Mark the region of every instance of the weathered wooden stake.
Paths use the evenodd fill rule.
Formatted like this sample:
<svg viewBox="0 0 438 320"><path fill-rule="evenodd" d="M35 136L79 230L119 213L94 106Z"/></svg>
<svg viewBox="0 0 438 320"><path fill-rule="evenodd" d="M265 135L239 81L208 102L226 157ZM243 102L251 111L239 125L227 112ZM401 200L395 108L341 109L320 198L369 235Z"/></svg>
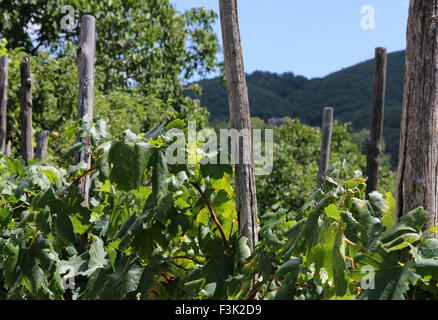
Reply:
<svg viewBox="0 0 438 320"><path fill-rule="evenodd" d="M49 135L49 131L47 130L42 130L44 131L40 131L37 135L37 139L36 152L36 158L40 160L44 160L47 156L48 140Z"/></svg>
<svg viewBox="0 0 438 320"><path fill-rule="evenodd" d="M386 48L379 47L375 49L374 74L374 80L372 104L370 135L367 142L367 174L368 178L367 183L366 195L374 191L377 191L380 159L382 134L383 130L385 97L387 62L387 53Z"/></svg>
<svg viewBox="0 0 438 320"><path fill-rule="evenodd" d="M248 238L249 246L252 251L258 242L258 228L257 204L254 167L251 137L251 129L249 105L248 92L246 82L238 19L237 4L237 0L219 0L220 14L227 83L229 102L231 127L242 133L244 147L238 148L239 152L239 163L235 165L236 203L239 222L239 234ZM248 151L244 153L244 148Z"/></svg>
<svg viewBox="0 0 438 320"><path fill-rule="evenodd" d="M410 0L407 34L406 65L405 71L404 92L401 127L396 195L396 215L397 221L403 215L421 205L427 212L429 220L425 225L426 230L437 225L438 161L438 41L438 29L437 0ZM430 233L430 237L436 237L438 233Z"/></svg>
<svg viewBox="0 0 438 320"><path fill-rule="evenodd" d="M322 184L324 181L324 175L329 165L330 148L332 132L333 122L333 114L334 110L330 107L326 107L323 112L322 131L322 141L321 145L320 158L318 178L318 183L316 187L321 188Z"/></svg>
<svg viewBox="0 0 438 320"><path fill-rule="evenodd" d="M7 156L11 156L11 152L12 144L11 140L8 140L6 146L5 151L5 155Z"/></svg>
<svg viewBox="0 0 438 320"><path fill-rule="evenodd" d="M82 17L80 28L79 47L77 51L76 63L78 68L79 86L78 115L79 118L83 118L87 116L91 120L93 116L94 96L94 66L95 52L96 30L96 22L94 16L86 15ZM88 164L88 169L91 165L91 158L90 154L91 150L88 139L84 138L78 138L78 141L82 141L87 142L87 147L83 150L77 153L75 160L76 164L82 161ZM90 181L89 176L85 176L79 182L81 194L84 200L81 205L85 206L88 204Z"/></svg>
<svg viewBox="0 0 438 320"><path fill-rule="evenodd" d="M21 88L17 90L17 94L20 101L21 109L20 108L21 122L21 138L22 158L27 164L29 160L33 159L34 154L33 141L32 112L32 91L34 80L33 76L31 72L31 61L29 56L25 56L22 60L20 64L21 82Z"/></svg>
<svg viewBox="0 0 438 320"><path fill-rule="evenodd" d="M3 55L0 59L0 152L4 154L6 150L7 122L7 109L8 87L8 55Z"/></svg>

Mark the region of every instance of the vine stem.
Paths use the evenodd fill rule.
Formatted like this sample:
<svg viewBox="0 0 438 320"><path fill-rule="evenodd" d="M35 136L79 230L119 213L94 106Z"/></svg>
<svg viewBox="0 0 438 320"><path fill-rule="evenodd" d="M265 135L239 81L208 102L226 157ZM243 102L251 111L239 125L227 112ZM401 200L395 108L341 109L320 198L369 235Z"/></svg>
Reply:
<svg viewBox="0 0 438 320"><path fill-rule="evenodd" d="M265 296L271 291L269 291L272 283L274 279L272 278L269 282L268 286L266 290L263 294L261 298L260 299L260 300L264 300Z"/></svg>
<svg viewBox="0 0 438 320"><path fill-rule="evenodd" d="M344 241L351 245L352 245L361 249L365 251L369 251L369 250L351 241L344 237Z"/></svg>
<svg viewBox="0 0 438 320"><path fill-rule="evenodd" d="M204 200L209 210L214 221L217 226L220 233L221 237L225 243L226 246L228 246L228 240L227 240L222 227L218 219L210 202L198 184L194 182L190 181L190 184L199 192L201 196Z"/></svg>
<svg viewBox="0 0 438 320"><path fill-rule="evenodd" d="M264 279L261 281L257 281L252 288L245 296L242 300L254 300L260 288L268 281L272 280L273 278L274 277L269 277L265 279Z"/></svg>
<svg viewBox="0 0 438 320"><path fill-rule="evenodd" d="M171 257L171 259L184 259L191 260L198 264L202 265L205 264L201 261L193 257L187 256L173 256L175 257Z"/></svg>
<svg viewBox="0 0 438 320"><path fill-rule="evenodd" d="M345 257L345 259L350 261L352 265L352 269L355 269L354 261L355 260L349 257Z"/></svg>
<svg viewBox="0 0 438 320"><path fill-rule="evenodd" d="M81 179L87 175L88 175L95 172L96 171L96 167L93 166L93 167L89 169L83 173L72 182L66 189L66 191L69 191L73 186L74 185Z"/></svg>
<svg viewBox="0 0 438 320"><path fill-rule="evenodd" d="M38 228L36 227L35 227L32 240L31 241L31 242L28 247L24 248L24 250L27 250L32 247L33 244L36 238L38 232Z"/></svg>

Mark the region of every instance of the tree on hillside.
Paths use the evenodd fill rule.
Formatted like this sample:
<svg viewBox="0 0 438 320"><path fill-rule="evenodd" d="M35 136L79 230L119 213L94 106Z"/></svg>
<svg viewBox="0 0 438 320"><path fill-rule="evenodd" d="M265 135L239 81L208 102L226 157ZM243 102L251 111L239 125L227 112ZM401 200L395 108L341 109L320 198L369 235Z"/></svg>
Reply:
<svg viewBox="0 0 438 320"><path fill-rule="evenodd" d="M273 170L270 175L256 177L258 206L261 213L272 211L285 210L290 218L294 219L301 208L315 190L314 181L318 175L319 153L321 145L321 130L318 126L313 127L302 123L299 119L287 119L283 125L274 128L274 156ZM365 145L369 134L368 130L363 131L360 136L353 133L351 123L344 123L334 120L330 152L330 165L346 159L348 165L354 170L358 169L365 173L366 167ZM389 192L394 193L395 175L390 169L390 161L386 156L380 167L378 190L383 194Z"/></svg>
<svg viewBox="0 0 438 320"><path fill-rule="evenodd" d="M187 79L197 73L202 75L212 70L217 66L215 56L219 48L216 35L211 26L217 16L213 11L202 8L189 10L180 14L169 0L106 0L93 2L77 0L70 1L60 0L47 1L43 0L0 0L0 35L7 39L11 48L23 47L26 52L35 55L39 49L44 48L53 54L61 55L65 53L65 41L78 41L80 17L89 14L95 16L97 21L96 65L104 69L106 76L104 83L106 89L121 86L128 86L134 82L138 83L145 91L150 85L174 93L181 79ZM71 18L74 28L70 29L63 28L62 23ZM71 10L66 9L66 5L70 6Z"/></svg>
<svg viewBox="0 0 438 320"><path fill-rule="evenodd" d="M396 211L398 218L419 206L423 206L428 212L429 220L425 228L436 226L437 214L438 168L438 85L437 81L438 75L438 0L410 0L407 34L407 45L404 98L402 114L400 146L396 198Z"/></svg>
<svg viewBox="0 0 438 320"><path fill-rule="evenodd" d="M218 66L216 57L219 47L217 36L213 31L212 24L218 16L212 11L201 8L179 13L170 0L106 0L95 2L75 0L71 1L59 0L48 1L32 0L0 0L0 37L8 41L7 47L10 58L10 84L8 96L8 138L17 135L18 123L15 115L18 102L15 96L16 68L23 55L31 52L35 70L34 111L34 129L66 132L48 146L59 151L58 145L67 145L65 139L74 138L72 132L75 127L77 96L77 80L75 60L79 30L80 17L89 14L95 16L97 21L95 98L96 102L96 116L107 121L109 129L113 134L119 134L129 126L132 131L145 132L157 122L167 121L177 118L196 120L200 126L207 125L208 111L196 100L183 95L183 84L194 75L207 73ZM63 10L66 4L74 9L74 29L68 30L61 29L61 22L71 12ZM13 152L19 151L19 145L14 143ZM16 48L22 48L23 52L17 53ZM126 121L114 121L114 119L123 119Z"/></svg>

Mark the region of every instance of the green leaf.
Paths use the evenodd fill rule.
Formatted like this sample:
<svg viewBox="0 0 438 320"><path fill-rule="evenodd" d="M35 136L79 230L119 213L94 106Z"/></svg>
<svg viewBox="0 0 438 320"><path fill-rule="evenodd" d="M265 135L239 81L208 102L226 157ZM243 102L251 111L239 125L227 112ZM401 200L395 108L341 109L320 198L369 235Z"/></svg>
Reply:
<svg viewBox="0 0 438 320"><path fill-rule="evenodd" d="M62 283L62 279L60 275L58 269L53 275L53 276L48 285L48 289L53 292L54 296L54 299L58 300L62 300L63 299L63 295L65 292L65 290Z"/></svg>
<svg viewBox="0 0 438 320"><path fill-rule="evenodd" d="M403 300L405 299L404 295L409 288L409 284L414 285L420 277L411 270L414 265L413 261L403 264L398 261L380 244L375 250L371 252L361 253L355 256L354 260L356 267L351 273L353 279L361 280L366 275L360 271L363 266L367 265L371 266L374 270L375 275L374 280L374 288L364 289L360 295L360 299L369 300Z"/></svg>
<svg viewBox="0 0 438 320"><path fill-rule="evenodd" d="M423 277L430 276L436 281L438 281L438 239L426 239L418 248L418 254L415 254L417 248L410 248L414 252L415 262L416 260L415 268L416 272L422 275Z"/></svg>
<svg viewBox="0 0 438 320"><path fill-rule="evenodd" d="M35 218L35 222L38 229L46 235L46 236L51 233L52 218L51 216L50 209L49 211L47 207L47 210L43 210L38 213Z"/></svg>
<svg viewBox="0 0 438 320"><path fill-rule="evenodd" d="M352 200L351 213L353 214L353 218L358 222L356 230L358 238L360 239L359 243L364 247L368 245L370 232L372 226L375 221L375 219L371 213L368 201L358 199L354 198Z"/></svg>
<svg viewBox="0 0 438 320"><path fill-rule="evenodd" d="M429 220L428 219L427 211L425 210L421 207L418 208L413 210L406 214L401 217L399 226L400 225L405 225L413 228L420 232L425 223Z"/></svg>
<svg viewBox="0 0 438 320"><path fill-rule="evenodd" d="M298 273L294 274L289 277L284 281L283 281L281 285L277 291L274 298L276 300L293 300L296 292L296 283L298 275Z"/></svg>
<svg viewBox="0 0 438 320"><path fill-rule="evenodd" d="M58 264L58 269L63 271L64 272L69 268L73 268L75 273L78 274L83 275L87 275L89 276L88 272L89 256L89 252L84 252L84 253L78 256L74 256L72 257L68 260L61 260Z"/></svg>
<svg viewBox="0 0 438 320"><path fill-rule="evenodd" d="M118 246L119 250L124 250L128 248L131 243L131 240L133 236L134 236L143 230L143 224L140 220L136 220L129 228L124 235L121 240Z"/></svg>
<svg viewBox="0 0 438 320"><path fill-rule="evenodd" d="M144 268L144 269L139 282L138 285L138 292L141 293L141 298L144 299L148 299L149 295L149 290L154 286L154 282L155 272L150 268L148 267Z"/></svg>
<svg viewBox="0 0 438 320"><path fill-rule="evenodd" d="M156 202L160 200L166 195L167 191L167 182L166 182L168 175L167 161L165 157L165 152L159 148L155 154L153 163L152 184L153 195Z"/></svg>
<svg viewBox="0 0 438 320"><path fill-rule="evenodd" d="M172 129L179 129L181 130L185 128L185 124L184 120L178 119L171 121L170 123L166 125L165 130L168 131Z"/></svg>
<svg viewBox="0 0 438 320"><path fill-rule="evenodd" d="M39 267L35 260L35 258L32 253L28 250L23 250L23 252L19 262L24 277L29 285L29 289L32 293L36 293L43 285L46 279L45 278L43 270Z"/></svg>
<svg viewBox="0 0 438 320"><path fill-rule="evenodd" d="M44 192L45 193L39 194L34 198L32 202L32 206L38 209L42 209L46 207L52 201L56 199L53 188L49 188Z"/></svg>
<svg viewBox="0 0 438 320"><path fill-rule="evenodd" d="M335 204L329 204L324 210L324 211L327 215L328 216L336 220L341 220L340 211Z"/></svg>
<svg viewBox="0 0 438 320"><path fill-rule="evenodd" d="M211 282L204 285L204 287L200 292L201 297L204 299L210 299L214 297L216 291L217 283L218 282Z"/></svg>
<svg viewBox="0 0 438 320"><path fill-rule="evenodd" d="M94 235L94 240L88 252L89 252L89 256L88 269L87 274L91 274L97 269L106 267L107 263L106 254L106 252L104 248L103 242L99 237L95 236Z"/></svg>
<svg viewBox="0 0 438 320"><path fill-rule="evenodd" d="M67 243L75 243L76 239L76 237L72 220L67 214L62 211L58 211L57 216L55 222L55 229L57 234L61 239Z"/></svg>
<svg viewBox="0 0 438 320"><path fill-rule="evenodd" d="M212 238L208 240L201 246L201 249L206 256L218 256L222 254L223 254L224 250L225 249L223 240L219 238Z"/></svg>
<svg viewBox="0 0 438 320"><path fill-rule="evenodd" d="M337 234L337 228L335 223L331 223L327 220L321 227L318 237L317 244L312 248L308 257L309 264L314 264L315 272L314 279L317 284L322 287L328 282L332 283L333 279L333 265L334 257L333 259L334 252L335 238Z"/></svg>
<svg viewBox="0 0 438 320"><path fill-rule="evenodd" d="M246 237L242 236L236 240L235 247L235 264L238 265L245 262L247 258L249 258L251 254L251 251L248 245L248 240Z"/></svg>
<svg viewBox="0 0 438 320"><path fill-rule="evenodd" d="M18 261L19 253L19 248L13 245L13 244L9 242L4 245L3 250L5 252L6 256L4 276L6 284L9 287L13 287L17 278L18 274L16 269Z"/></svg>
<svg viewBox="0 0 438 320"><path fill-rule="evenodd" d="M189 297L196 296L198 295L201 289L205 284L206 283L206 279L204 278L196 280L190 282L184 283L183 289L187 294Z"/></svg>
<svg viewBox="0 0 438 320"><path fill-rule="evenodd" d="M113 239L119 229L119 225L123 223L129 216L129 212L118 197L112 196L108 199L109 205L105 209L105 213L109 215L108 238Z"/></svg>
<svg viewBox="0 0 438 320"><path fill-rule="evenodd" d="M81 298L87 300L97 300L104 299L113 300L120 299L120 291L119 291L115 280L111 276L106 273L104 269L100 269L91 275L88 281L84 292Z"/></svg>
<svg viewBox="0 0 438 320"><path fill-rule="evenodd" d="M250 287L251 281L250 279L245 279L243 274L240 274L240 275L226 279L225 282L228 298L230 300L235 299L233 300L238 300L245 296L245 294L249 291Z"/></svg>
<svg viewBox="0 0 438 320"><path fill-rule="evenodd" d="M12 214L11 210L10 210L7 208L1 208L0 211L0 230L4 227L9 224L11 220Z"/></svg>
<svg viewBox="0 0 438 320"><path fill-rule="evenodd" d="M426 259L438 259L438 239L427 239L419 246L418 250L421 256Z"/></svg>
<svg viewBox="0 0 438 320"><path fill-rule="evenodd" d="M340 297L344 296L347 292L348 284L346 277L347 266L345 256L345 250L343 238L343 228L337 227L336 234L333 246L332 257L332 265L333 275L335 290L336 295Z"/></svg>
<svg viewBox="0 0 438 320"><path fill-rule="evenodd" d="M135 160L136 158L135 168L135 172L136 182L135 181L136 190L141 184L145 171L149 164L152 157L156 151L155 147L150 143L138 143L134 145Z"/></svg>
<svg viewBox="0 0 438 320"><path fill-rule="evenodd" d="M306 224L307 218L304 218L293 225L290 229L286 231L285 235L288 239L287 243L282 251L281 256L284 260L285 259L289 258L292 253L292 250L295 249L296 244L296 240L299 236L304 228Z"/></svg>
<svg viewBox="0 0 438 320"><path fill-rule="evenodd" d="M136 217L136 213L132 213L129 217L123 224L115 236L113 240L116 239L123 237L132 225L136 222L137 218Z"/></svg>
<svg viewBox="0 0 438 320"><path fill-rule="evenodd" d="M54 254L50 252L50 241L42 237L40 233L38 233L32 245L28 250L32 253L32 255L40 261L40 265L44 271L48 272L52 272L52 268L57 261L57 259Z"/></svg>
<svg viewBox="0 0 438 320"><path fill-rule="evenodd" d="M175 189L179 189L184 183L188 178L187 174L185 171L181 171L174 175L169 178L169 181L171 184Z"/></svg>
<svg viewBox="0 0 438 320"><path fill-rule="evenodd" d="M133 250L139 257L144 263L148 263L151 256L154 248L153 239L152 239L150 230L141 230L140 232L135 235L133 240L132 241L131 246Z"/></svg>
<svg viewBox="0 0 438 320"><path fill-rule="evenodd" d="M383 236L392 231L395 225L395 200L392 195L389 191L386 195L386 200L387 208L383 209L381 209L385 212L382 220L382 225L385 229L386 230L382 233L382 237Z"/></svg>
<svg viewBox="0 0 438 320"><path fill-rule="evenodd" d="M385 206L385 201L382 194L376 191L369 193L368 197L369 197L368 203L369 205L370 211L372 215L373 216L379 219L382 219L383 215L383 211L382 210L387 208L386 204Z"/></svg>
<svg viewBox="0 0 438 320"><path fill-rule="evenodd" d="M163 123L159 124L161 123L156 124L151 130L146 133L145 138L147 140L151 139L155 140L162 134L163 134L165 126L165 125L164 121Z"/></svg>
<svg viewBox="0 0 438 320"><path fill-rule="evenodd" d="M105 180L110 178L111 165L110 164L110 150L113 143L114 142L108 143L103 146L102 145L103 153L96 161L96 167L99 171L99 176L101 180Z"/></svg>
<svg viewBox="0 0 438 320"><path fill-rule="evenodd" d="M293 257L279 267L275 273L276 276L281 277L285 277L289 274L297 275L300 269L300 266L302 262L302 259L300 258Z"/></svg>
<svg viewBox="0 0 438 320"><path fill-rule="evenodd" d="M314 244L315 240L317 236L318 222L319 218L325 207L330 198L329 195L325 195L318 203L313 209L308 216L302 229L296 237L291 239L289 234L290 241L292 239L292 244L290 248L287 252L287 254L293 254L297 255L303 253L311 248ZM293 229L296 225L298 229L298 223L292 227Z"/></svg>
<svg viewBox="0 0 438 320"><path fill-rule="evenodd" d="M257 267L257 273L265 279L269 277L273 272L276 266L276 252L267 252L263 249L260 254L260 255Z"/></svg>
<svg viewBox="0 0 438 320"><path fill-rule="evenodd" d="M143 273L143 268L136 264L133 264L122 278L120 286L120 299L133 300L136 298L137 289Z"/></svg>
<svg viewBox="0 0 438 320"><path fill-rule="evenodd" d="M67 170L67 174L70 175L73 173L75 176L78 172L79 173L85 172L88 168L88 166L86 162L85 161L81 161L75 165L69 165Z"/></svg>
<svg viewBox="0 0 438 320"><path fill-rule="evenodd" d="M367 248L371 250L375 247L380 239L380 236L384 230L380 219L373 217L371 217L371 221L372 221L369 233L368 240Z"/></svg>
<svg viewBox="0 0 438 320"><path fill-rule="evenodd" d="M202 175L204 178L209 177L213 179L218 180L223 178L225 174L232 174L232 168L230 165L226 164L221 164L218 160L217 164L208 163L206 164L201 164L200 167Z"/></svg>
<svg viewBox="0 0 438 320"><path fill-rule="evenodd" d="M428 218L427 213L422 207L419 207L402 216L398 225L391 232L386 234L381 240L385 247L391 250L399 250L406 247L411 243L415 242L420 238L421 234L421 230L423 226L426 222Z"/></svg>
<svg viewBox="0 0 438 320"><path fill-rule="evenodd" d="M138 188L137 182L138 180L136 174L136 164L137 160L134 151L133 145L129 145L124 142L115 142L111 147L109 154L109 161L112 167L109 175L111 183L116 184L119 189L123 191L127 191Z"/></svg>
<svg viewBox="0 0 438 320"><path fill-rule="evenodd" d="M414 267L416 272L420 274L424 277L426 276L430 276L436 281L438 281L438 259L422 259L416 263Z"/></svg>
<svg viewBox="0 0 438 320"><path fill-rule="evenodd" d="M63 156L64 159L68 159L70 157L75 155L75 153L80 151L87 146L86 142L78 142L74 144Z"/></svg>

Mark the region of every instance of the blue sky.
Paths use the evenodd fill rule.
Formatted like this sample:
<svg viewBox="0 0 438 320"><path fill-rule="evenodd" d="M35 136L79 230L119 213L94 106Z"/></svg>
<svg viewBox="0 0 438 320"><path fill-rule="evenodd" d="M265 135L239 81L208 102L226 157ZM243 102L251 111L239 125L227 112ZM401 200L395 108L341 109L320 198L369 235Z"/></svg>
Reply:
<svg viewBox="0 0 438 320"><path fill-rule="evenodd" d="M256 70L270 71L279 73L291 71L298 75L302 75L309 78L320 77L361 62L373 58L375 46L384 46L390 52L406 49L405 39L408 14L408 0L238 0L239 19L245 65L245 72L250 73ZM218 0L171 0L179 11L193 7L205 7L219 13ZM375 10L375 28L366 30L361 28L361 21L365 15L361 13L362 6L371 5ZM222 44L219 18L214 27Z"/></svg>

